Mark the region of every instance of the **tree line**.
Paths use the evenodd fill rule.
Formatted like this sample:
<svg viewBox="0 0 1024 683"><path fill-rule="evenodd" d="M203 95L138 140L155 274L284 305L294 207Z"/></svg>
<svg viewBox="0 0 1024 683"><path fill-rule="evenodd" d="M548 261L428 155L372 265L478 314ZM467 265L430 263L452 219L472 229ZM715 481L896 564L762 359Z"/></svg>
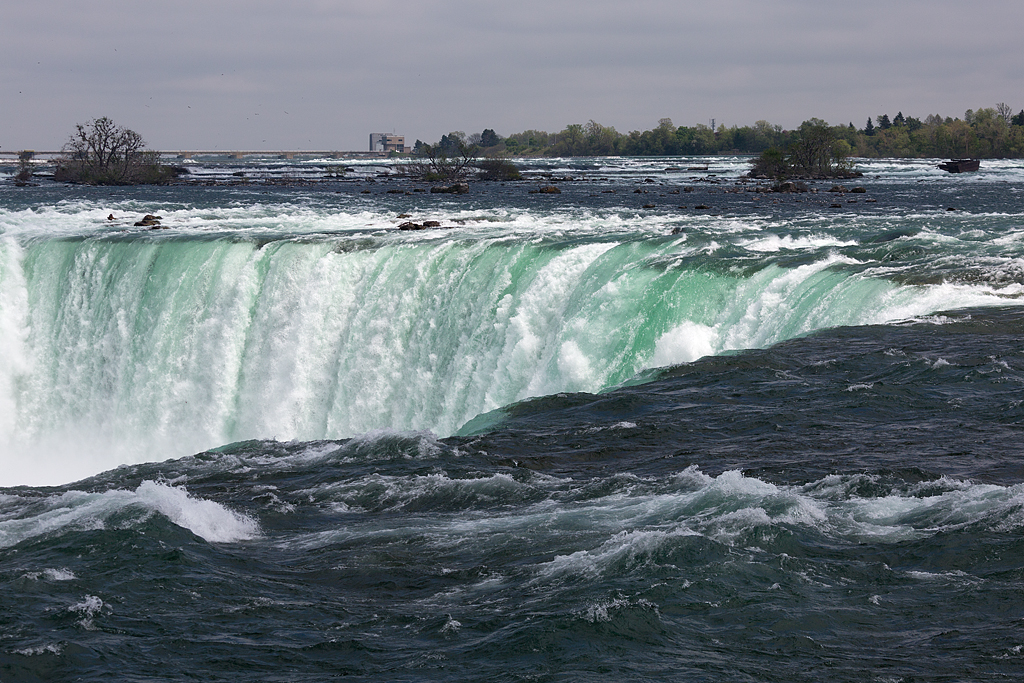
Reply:
<svg viewBox="0 0 1024 683"><path fill-rule="evenodd" d="M827 126L836 139L846 142L853 157L943 157L1024 158L1024 110L1014 116L1009 106L1001 102L997 107L966 111L962 119L930 115L920 119L899 112L893 117L883 114L868 119L861 129L852 124L832 126L819 119L810 119L793 131L760 119L752 126L677 126L668 118L662 118L654 129L624 133L591 120L585 124L570 124L557 133L529 130L501 137L491 129L468 136L461 132L450 133L434 146L416 140L415 153L427 148L457 150L459 145L475 145L483 155L520 157L535 156L659 156L721 154L759 154L770 149L787 149L802 138L809 127Z"/></svg>

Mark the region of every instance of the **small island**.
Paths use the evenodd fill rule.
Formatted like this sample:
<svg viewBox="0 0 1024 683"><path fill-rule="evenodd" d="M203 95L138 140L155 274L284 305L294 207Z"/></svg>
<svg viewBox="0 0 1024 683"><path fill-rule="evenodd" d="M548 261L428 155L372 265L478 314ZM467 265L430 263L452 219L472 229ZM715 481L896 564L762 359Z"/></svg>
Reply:
<svg viewBox="0 0 1024 683"><path fill-rule="evenodd" d="M93 185L119 185L164 184L181 174L184 170L159 163L157 152L146 150L142 136L136 132L116 124L109 117L103 117L78 125L63 149L63 156L57 160L53 178L57 181Z"/></svg>

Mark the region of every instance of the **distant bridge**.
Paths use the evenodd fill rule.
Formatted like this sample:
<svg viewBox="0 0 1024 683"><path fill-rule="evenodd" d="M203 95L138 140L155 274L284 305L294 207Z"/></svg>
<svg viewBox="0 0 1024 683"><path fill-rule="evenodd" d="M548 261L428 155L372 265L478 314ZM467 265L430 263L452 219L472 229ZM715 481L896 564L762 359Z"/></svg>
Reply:
<svg viewBox="0 0 1024 683"><path fill-rule="evenodd" d="M383 152L369 151L292 151L242 150L229 151L221 150L178 150L176 151L157 151L158 156L182 159L189 159L195 157L225 157L233 159L242 159L246 157L254 157L288 159L307 157L340 159L353 158L386 158L387 154ZM43 158L52 159L63 155L62 151L42 151L28 150L8 151L0 150L0 158L6 157L14 159L25 158Z"/></svg>

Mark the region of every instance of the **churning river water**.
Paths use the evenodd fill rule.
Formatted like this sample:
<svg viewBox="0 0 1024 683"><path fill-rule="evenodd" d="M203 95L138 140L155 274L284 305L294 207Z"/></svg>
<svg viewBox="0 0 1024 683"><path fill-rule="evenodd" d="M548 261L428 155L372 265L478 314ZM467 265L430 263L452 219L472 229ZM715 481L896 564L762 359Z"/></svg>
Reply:
<svg viewBox="0 0 1024 683"><path fill-rule="evenodd" d="M933 160L864 160L843 194L820 180L798 195L761 192L742 178L748 159L530 159L522 182L473 182L467 195L432 194L391 162L195 161L187 184L153 188L19 187L0 173L0 487L0 680L409 681L1015 681L1024 671L1024 162L985 161L977 174L946 175ZM440 229L397 230L406 221L437 220ZM161 216L161 230L132 225L146 213ZM561 194L530 192L554 184Z"/></svg>

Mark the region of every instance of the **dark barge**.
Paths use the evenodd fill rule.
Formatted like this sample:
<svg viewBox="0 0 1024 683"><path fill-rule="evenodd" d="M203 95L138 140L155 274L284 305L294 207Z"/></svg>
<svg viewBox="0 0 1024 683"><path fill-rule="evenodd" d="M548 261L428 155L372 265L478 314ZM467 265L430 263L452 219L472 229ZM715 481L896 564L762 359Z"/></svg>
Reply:
<svg viewBox="0 0 1024 683"><path fill-rule="evenodd" d="M980 168L980 159L954 159L938 165L938 168L951 173L956 173L976 171Z"/></svg>

